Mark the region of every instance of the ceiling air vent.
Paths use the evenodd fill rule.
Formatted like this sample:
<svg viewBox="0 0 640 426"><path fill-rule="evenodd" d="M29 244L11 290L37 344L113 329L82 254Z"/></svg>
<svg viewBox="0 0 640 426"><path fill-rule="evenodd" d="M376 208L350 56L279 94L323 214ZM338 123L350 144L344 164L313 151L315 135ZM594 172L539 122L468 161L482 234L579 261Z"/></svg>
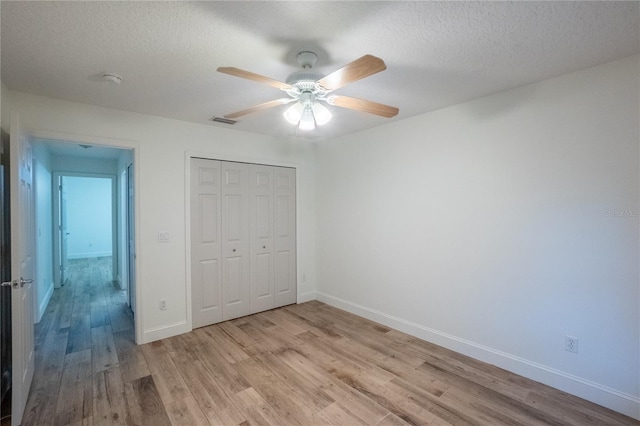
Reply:
<svg viewBox="0 0 640 426"><path fill-rule="evenodd" d="M215 116L211 118L210 121L226 124L233 125L238 121L236 120L229 119L222 117L217 117Z"/></svg>

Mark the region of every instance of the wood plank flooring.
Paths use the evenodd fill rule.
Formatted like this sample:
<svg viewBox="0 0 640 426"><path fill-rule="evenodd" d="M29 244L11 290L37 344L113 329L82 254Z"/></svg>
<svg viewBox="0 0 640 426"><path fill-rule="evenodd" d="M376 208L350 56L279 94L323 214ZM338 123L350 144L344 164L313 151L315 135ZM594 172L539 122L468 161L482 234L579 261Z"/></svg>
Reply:
<svg viewBox="0 0 640 426"><path fill-rule="evenodd" d="M183 335L140 346L133 344L133 323L122 292L106 279L109 269L99 262L86 262L73 269L71 283L56 292L36 333L37 352L36 371L23 425L337 425L577 425L640 425L637 421L569 395L318 302L294 305L198 329Z"/></svg>

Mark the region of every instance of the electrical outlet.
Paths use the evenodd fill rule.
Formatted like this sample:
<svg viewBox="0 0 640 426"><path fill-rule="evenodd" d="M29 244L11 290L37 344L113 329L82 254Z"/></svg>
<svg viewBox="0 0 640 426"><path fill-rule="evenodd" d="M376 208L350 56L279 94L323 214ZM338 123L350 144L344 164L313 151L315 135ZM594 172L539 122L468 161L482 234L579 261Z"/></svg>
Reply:
<svg viewBox="0 0 640 426"><path fill-rule="evenodd" d="M159 309L162 310L166 310L167 308L167 301L164 299L160 299L159 304Z"/></svg>
<svg viewBox="0 0 640 426"><path fill-rule="evenodd" d="M573 336L565 336L565 350L570 352L577 353L578 351L578 338Z"/></svg>

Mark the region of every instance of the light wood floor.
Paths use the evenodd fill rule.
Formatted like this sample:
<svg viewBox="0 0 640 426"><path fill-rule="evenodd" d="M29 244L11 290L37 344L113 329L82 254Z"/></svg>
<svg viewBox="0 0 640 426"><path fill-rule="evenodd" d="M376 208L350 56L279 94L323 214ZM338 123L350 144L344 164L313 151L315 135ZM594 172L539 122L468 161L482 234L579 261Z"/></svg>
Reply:
<svg viewBox="0 0 640 426"><path fill-rule="evenodd" d="M125 425L338 425L395 425L418 424L446 425L639 425L636 421L585 401L318 302L295 305L195 330L190 333L141 346L134 346L131 316L124 304L124 295L105 279L107 270L103 265L88 263L74 272L70 285L56 291L44 318L37 328L37 351L36 373L24 425L106 424Z"/></svg>

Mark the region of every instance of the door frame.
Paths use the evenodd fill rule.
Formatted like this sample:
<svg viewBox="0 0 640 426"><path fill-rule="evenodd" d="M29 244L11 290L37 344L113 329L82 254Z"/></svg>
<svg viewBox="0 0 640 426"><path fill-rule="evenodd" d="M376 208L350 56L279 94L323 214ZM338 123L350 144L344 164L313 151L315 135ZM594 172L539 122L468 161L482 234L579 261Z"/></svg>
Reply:
<svg viewBox="0 0 640 426"><path fill-rule="evenodd" d="M10 262L10 232L9 211L4 209L9 209L9 205L8 198L10 194L8 186L10 181L9 176L9 134L2 128L0 138L0 211L2 215L0 218L0 236L2 240L0 244L5 250L0 253L0 281L4 282L11 281L10 273L11 269ZM4 298L0 297L0 314L5 317L0 320L0 325L3 329L0 333L2 340L0 340L0 352L2 352L0 359L0 404L4 397L11 394L8 392L11 387L11 360L12 356L11 317L11 288L1 288ZM6 403L11 406L12 401L8 400Z"/></svg>
<svg viewBox="0 0 640 426"><path fill-rule="evenodd" d="M297 213L301 211L300 200L299 170L301 167L300 163L274 159L265 159L232 155L221 155L192 151L186 151L184 160L185 176L185 260L186 293L185 295L186 303L187 329L193 331L192 305L191 249L191 166L191 158L195 158L262 165L268 166L285 167L291 168L295 170L296 190L296 240L295 244L296 258L296 303L298 304L307 300L300 292L300 283L298 277L300 269L299 266L300 258L299 254L300 240L300 214Z"/></svg>
<svg viewBox="0 0 640 426"><path fill-rule="evenodd" d="M134 315L134 320L136 315L137 301L136 293L137 283L136 277L137 265L136 260L136 222L134 217L135 213L134 206L131 202L132 198L135 205L136 195L136 189L134 185L131 185L132 177L135 173L136 168L134 162L125 167L124 173L127 178L123 180L123 184L126 184L126 188L122 188L121 192L125 195L123 216L123 225L125 228L124 236L125 252L125 257L127 288L127 301Z"/></svg>
<svg viewBox="0 0 640 426"><path fill-rule="evenodd" d="M61 249L62 239L60 226L61 222L61 202L62 198L60 189L58 185L61 185L61 179L68 177L81 177L111 179L112 227L111 243L112 249L112 280L116 279L119 260L119 252L121 248L118 244L119 237L118 230L118 206L117 175L113 174L88 173L76 172L52 171L52 178L53 218L53 247L54 277L55 289L60 288L63 284L61 280L62 253Z"/></svg>
<svg viewBox="0 0 640 426"><path fill-rule="evenodd" d="M87 135L70 134L62 132L58 132L39 129L26 129L30 138L48 141L63 142L81 144L88 144L105 147L131 150L134 167L134 190L136 195L134 199L134 216L135 224L140 224L140 155L141 145L138 141L122 139L105 138ZM143 331L141 295L141 288L140 284L141 268L139 262L136 262L135 268L136 286L135 290L136 294L136 312L141 314L134 317L135 341L137 343L142 341L143 337ZM139 226L135 226L135 237L136 253L139 249Z"/></svg>

